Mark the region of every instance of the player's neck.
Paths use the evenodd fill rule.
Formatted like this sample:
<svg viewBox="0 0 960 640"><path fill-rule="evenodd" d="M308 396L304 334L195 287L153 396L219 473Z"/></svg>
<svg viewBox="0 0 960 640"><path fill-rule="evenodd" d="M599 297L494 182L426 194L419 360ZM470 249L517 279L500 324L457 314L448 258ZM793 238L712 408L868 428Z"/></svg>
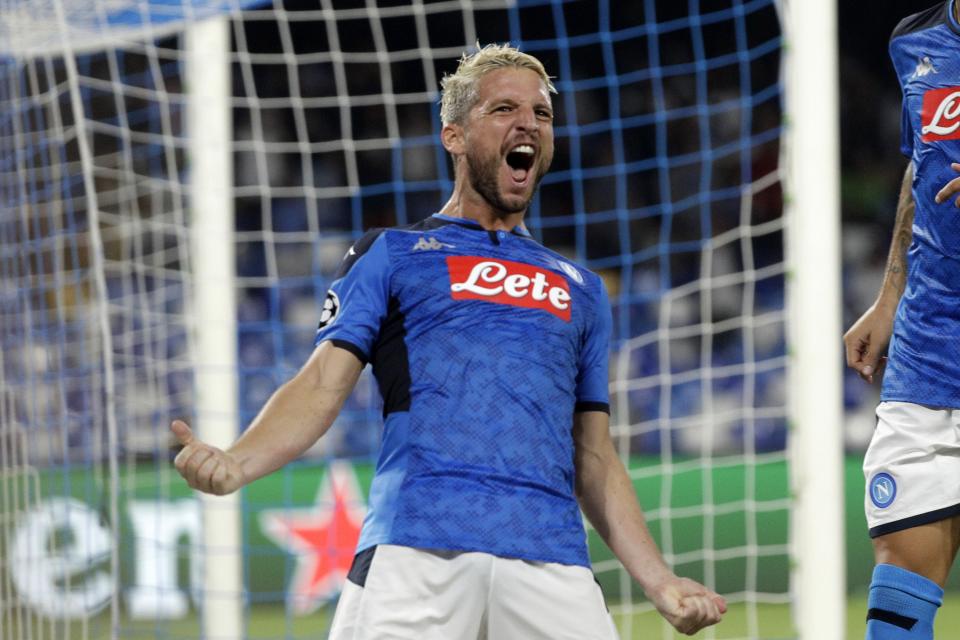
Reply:
<svg viewBox="0 0 960 640"><path fill-rule="evenodd" d="M517 213L508 213L497 210L476 193L466 195L458 182L450 198L439 212L446 216L473 220L487 230L504 230L509 231L518 226L523 226L523 221L525 210Z"/></svg>

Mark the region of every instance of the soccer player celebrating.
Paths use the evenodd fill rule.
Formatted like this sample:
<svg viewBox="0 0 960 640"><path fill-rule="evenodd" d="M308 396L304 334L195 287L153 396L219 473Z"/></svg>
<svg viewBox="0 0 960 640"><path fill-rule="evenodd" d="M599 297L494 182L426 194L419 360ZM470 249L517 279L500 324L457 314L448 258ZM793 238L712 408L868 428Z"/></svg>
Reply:
<svg viewBox="0 0 960 640"><path fill-rule="evenodd" d="M580 508L658 609L680 631L690 634L719 621L726 607L723 598L698 583L676 576L665 564L648 531L630 480L609 438L608 354L611 314L601 278L534 242L523 223L524 214L554 154L552 84L539 60L510 47L491 45L461 59L457 72L443 79L441 142L453 158L456 185L442 211L413 226L370 231L349 250L327 295L314 352L300 372L277 390L245 433L226 452L200 442L181 420L171 426L183 446L174 464L194 489L217 494L232 492L298 456L327 431L366 363L370 361L384 400L385 432L357 552L332 624L331 638L524 639L611 639L617 634L591 572Z"/></svg>
<svg viewBox="0 0 960 640"><path fill-rule="evenodd" d="M886 273L877 300L844 336L847 363L869 382L885 367L876 430L863 462L867 485L865 509L877 561L869 594L866 637L871 640L933 638L933 618L942 601L943 587L960 543L960 379L955 372L960 361L960 216L950 200L960 189L951 159L960 158L960 13L956 0L950 0L901 21L891 37L890 52L903 92L901 151L911 159L903 179Z"/></svg>

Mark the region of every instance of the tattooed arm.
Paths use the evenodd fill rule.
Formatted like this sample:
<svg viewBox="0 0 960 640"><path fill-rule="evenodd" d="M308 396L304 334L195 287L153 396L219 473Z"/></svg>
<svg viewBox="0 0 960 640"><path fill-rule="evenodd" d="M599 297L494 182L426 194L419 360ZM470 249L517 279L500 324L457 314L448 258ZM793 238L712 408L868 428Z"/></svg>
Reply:
<svg viewBox="0 0 960 640"><path fill-rule="evenodd" d="M910 162L905 172L900 191L894 228L885 275L877 299L843 336L847 365L857 371L861 378L871 383L883 367L885 360L884 356L892 334L894 318L897 306L906 286L907 268L907 252L911 243L915 206L912 194L913 168Z"/></svg>

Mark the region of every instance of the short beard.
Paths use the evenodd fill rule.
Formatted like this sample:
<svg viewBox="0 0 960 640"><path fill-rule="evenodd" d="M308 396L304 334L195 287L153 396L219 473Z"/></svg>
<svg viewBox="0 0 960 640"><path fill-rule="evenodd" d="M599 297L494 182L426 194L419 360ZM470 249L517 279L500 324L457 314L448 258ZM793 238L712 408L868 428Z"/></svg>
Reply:
<svg viewBox="0 0 960 640"><path fill-rule="evenodd" d="M501 197L499 186L498 174L500 166L501 158L497 157L489 161L485 161L468 152L465 156L468 166L469 179L474 190L485 200L503 217L522 212L528 208L531 201L545 172L538 172L529 198L523 201L520 205L510 204Z"/></svg>

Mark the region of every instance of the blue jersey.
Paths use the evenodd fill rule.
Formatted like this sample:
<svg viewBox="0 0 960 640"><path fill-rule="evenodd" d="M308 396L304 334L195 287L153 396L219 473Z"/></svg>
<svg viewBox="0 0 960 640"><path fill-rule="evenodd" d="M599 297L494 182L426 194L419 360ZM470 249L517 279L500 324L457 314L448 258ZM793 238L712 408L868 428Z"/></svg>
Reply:
<svg viewBox="0 0 960 640"><path fill-rule="evenodd" d="M908 274L906 288L898 306L881 399L912 402L931 406L960 408L960 213L951 200L936 205L934 196L946 183L960 175L949 164L960 161L960 27L954 18L952 0L901 21L890 40L890 52L903 92L901 151L911 159L914 171L912 193L915 204L912 243L908 252Z"/></svg>
<svg viewBox="0 0 960 640"><path fill-rule="evenodd" d="M572 428L574 411L609 411L608 358L611 313L601 278L536 243L520 226L511 232L485 230L473 221L437 215L410 227L370 231L349 250L325 302L316 342L329 341L371 363L384 401L384 434L357 552L384 543L424 548L485 552L504 557L589 566L585 532L574 490L574 447Z"/></svg>

